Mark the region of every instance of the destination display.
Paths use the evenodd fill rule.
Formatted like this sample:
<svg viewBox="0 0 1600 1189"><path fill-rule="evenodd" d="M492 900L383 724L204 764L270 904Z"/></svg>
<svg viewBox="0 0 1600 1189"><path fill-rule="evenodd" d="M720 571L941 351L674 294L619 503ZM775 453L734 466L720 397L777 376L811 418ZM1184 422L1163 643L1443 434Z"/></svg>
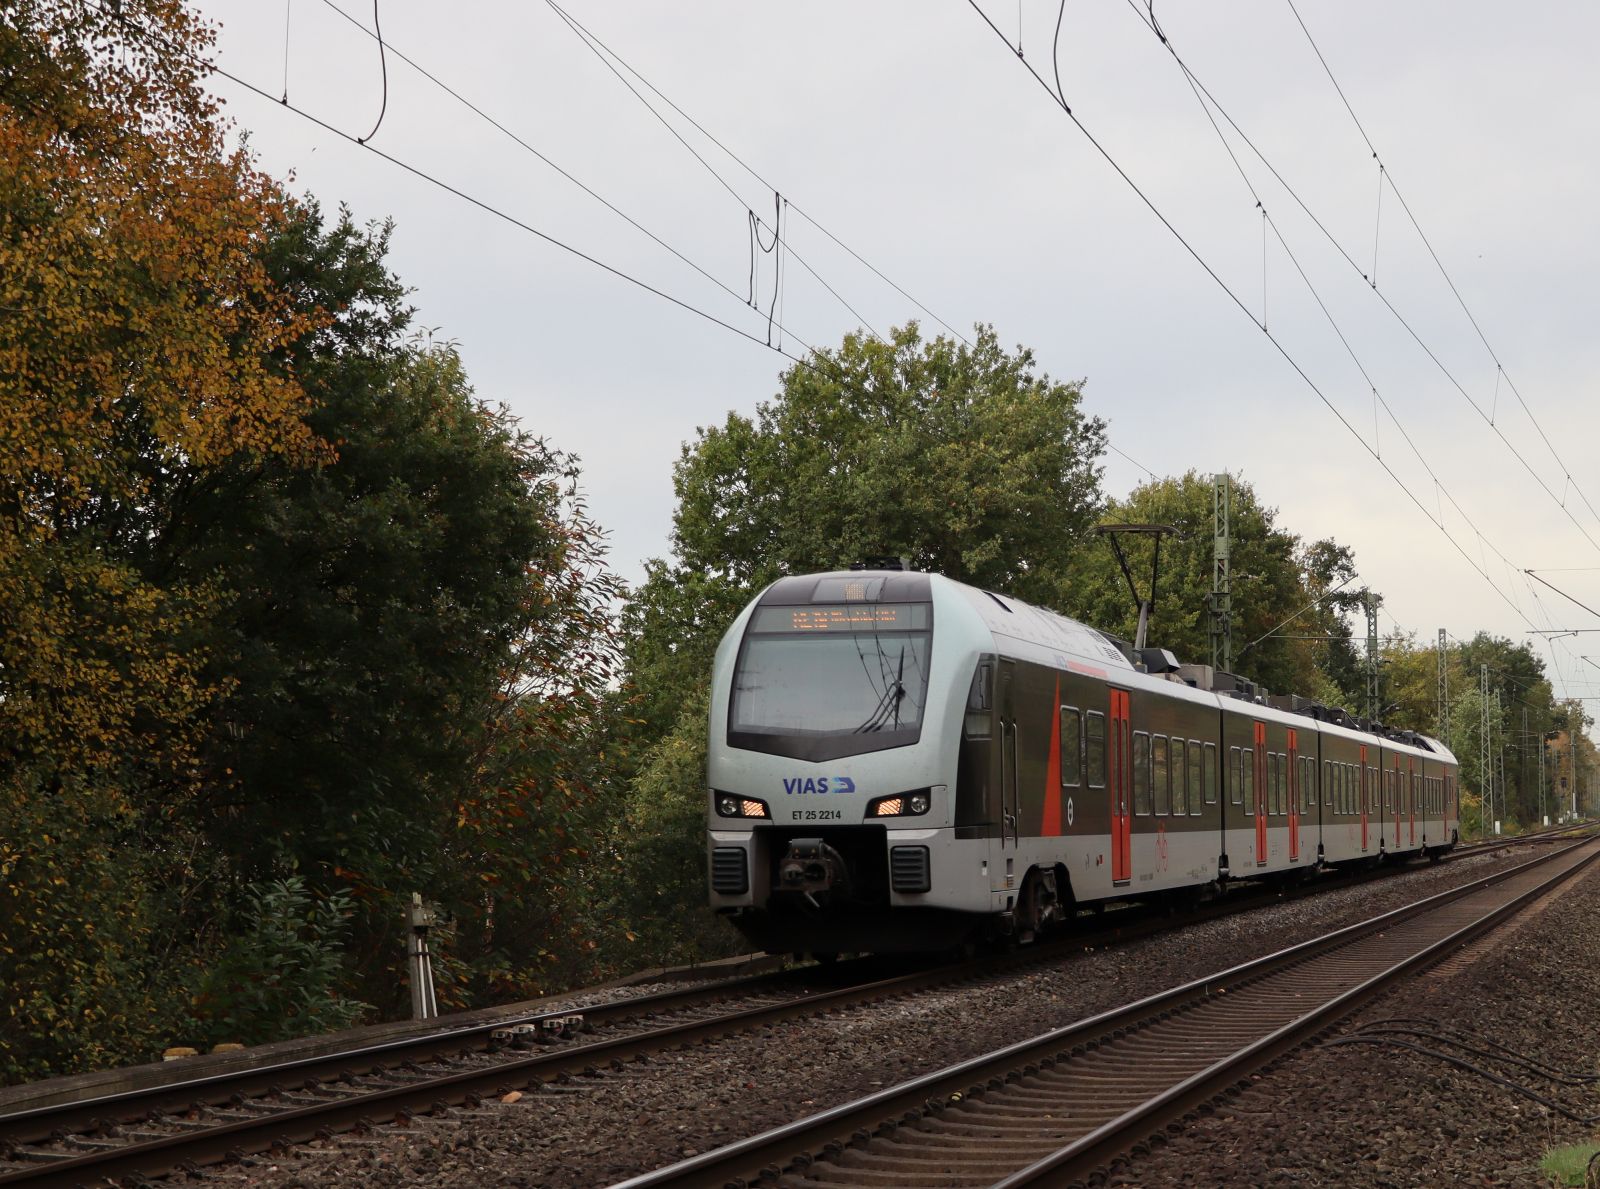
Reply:
<svg viewBox="0 0 1600 1189"><path fill-rule="evenodd" d="M838 605L814 605L763 607L756 611L750 630L756 633L812 633L905 631L926 629L929 607L924 603L871 604L854 603Z"/></svg>

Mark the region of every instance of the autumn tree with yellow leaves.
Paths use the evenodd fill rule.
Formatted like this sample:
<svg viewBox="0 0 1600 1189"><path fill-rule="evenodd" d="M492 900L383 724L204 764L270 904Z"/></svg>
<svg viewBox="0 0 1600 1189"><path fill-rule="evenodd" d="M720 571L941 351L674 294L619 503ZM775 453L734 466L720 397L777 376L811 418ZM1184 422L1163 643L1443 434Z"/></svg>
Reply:
<svg viewBox="0 0 1600 1189"><path fill-rule="evenodd" d="M84 1061L156 1025L155 979L140 988L130 975L154 961L152 902L183 867L181 830L154 839L148 802L157 788L166 813L198 776L198 747L209 706L226 692L226 679L208 669L195 629L218 594L208 583L155 581L139 563L173 487L232 457L274 457L309 465L329 456L304 419L307 398L279 359L312 324L269 279L260 250L289 210L281 190L226 145L214 103L199 84L211 34L173 0L22 0L0 11L0 785L0 949L14 990L0 1014L0 1033L57 1037L57 1056ZM152 849L172 848L152 863L130 863L128 854Z"/></svg>
<svg viewBox="0 0 1600 1189"><path fill-rule="evenodd" d="M441 996L458 1006L590 974L604 868L587 851L609 775L605 735L619 585L604 565L604 534L585 514L573 461L472 391L454 347L412 334L405 288L385 265L388 231L292 198L235 149L202 83L213 35L175 0L26 0L0 9L0 987L0 1082L146 1057L171 1041L270 1040L401 1008L399 906L423 890L457 923L440 933Z"/></svg>

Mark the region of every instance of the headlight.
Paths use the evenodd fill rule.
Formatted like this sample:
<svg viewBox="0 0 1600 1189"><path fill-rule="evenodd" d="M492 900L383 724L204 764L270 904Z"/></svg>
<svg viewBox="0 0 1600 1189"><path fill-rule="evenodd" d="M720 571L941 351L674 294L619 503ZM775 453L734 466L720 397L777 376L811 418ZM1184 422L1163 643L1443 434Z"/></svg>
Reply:
<svg viewBox="0 0 1600 1189"><path fill-rule="evenodd" d="M916 790L909 792L879 798L869 803L865 817L872 818L911 816L920 816L927 813L931 805L931 798L928 790Z"/></svg>
<svg viewBox="0 0 1600 1189"><path fill-rule="evenodd" d="M757 799L740 797L730 793L715 793L715 807L719 816L733 818L747 818L762 819L770 817L770 812L765 802Z"/></svg>

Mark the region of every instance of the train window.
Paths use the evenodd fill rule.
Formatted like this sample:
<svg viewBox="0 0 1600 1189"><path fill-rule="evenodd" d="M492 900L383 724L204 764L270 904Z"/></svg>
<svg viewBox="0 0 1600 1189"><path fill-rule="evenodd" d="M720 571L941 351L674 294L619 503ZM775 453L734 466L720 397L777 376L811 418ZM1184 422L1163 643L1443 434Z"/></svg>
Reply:
<svg viewBox="0 0 1600 1189"><path fill-rule="evenodd" d="M1326 802L1334 811L1338 811L1333 772L1334 768L1332 761L1326 759L1323 763L1323 795Z"/></svg>
<svg viewBox="0 0 1600 1189"><path fill-rule="evenodd" d="M1280 758L1277 752L1269 752L1267 756L1267 785L1264 791L1265 811L1270 815L1280 814L1282 810L1280 791Z"/></svg>
<svg viewBox="0 0 1600 1189"><path fill-rule="evenodd" d="M1185 815L1188 811L1188 797L1186 786L1188 768L1186 758L1185 740L1174 737L1171 742L1171 770L1173 810L1174 815Z"/></svg>
<svg viewBox="0 0 1600 1189"><path fill-rule="evenodd" d="M1202 810L1203 767L1202 762L1203 757L1201 744L1195 740L1190 740L1188 744L1188 776L1187 780L1188 800L1188 811L1190 815L1199 815Z"/></svg>
<svg viewBox="0 0 1600 1189"><path fill-rule="evenodd" d="M1104 788L1106 783L1106 756L1105 717L1102 712L1090 711L1085 714L1085 765L1089 788Z"/></svg>
<svg viewBox="0 0 1600 1189"><path fill-rule="evenodd" d="M1247 815L1254 815L1256 811L1256 797L1254 755L1253 749L1247 748L1242 750L1242 775L1244 810Z"/></svg>
<svg viewBox="0 0 1600 1189"><path fill-rule="evenodd" d="M1082 752L1083 748L1081 715L1077 707L1063 706L1060 711L1061 726L1060 743L1061 782L1064 787L1074 787L1080 785L1082 780Z"/></svg>
<svg viewBox="0 0 1600 1189"><path fill-rule="evenodd" d="M1203 769L1202 774L1205 804L1209 805L1217 803L1217 745L1207 741L1203 746Z"/></svg>
<svg viewBox="0 0 1600 1189"><path fill-rule="evenodd" d="M1274 775L1274 795L1276 803L1276 812L1280 815L1286 815L1290 808L1288 800L1289 785L1288 758L1285 753L1277 753Z"/></svg>
<svg viewBox="0 0 1600 1189"><path fill-rule="evenodd" d="M1150 782L1150 738L1147 732L1134 732L1132 746L1133 790L1134 811L1136 815L1147 816L1152 813Z"/></svg>
<svg viewBox="0 0 1600 1189"><path fill-rule="evenodd" d="M1347 764L1340 764L1341 799L1343 812L1348 815L1354 813L1354 781L1355 769L1353 765Z"/></svg>
<svg viewBox="0 0 1600 1189"><path fill-rule="evenodd" d="M1157 815L1170 815L1172 806L1171 799L1169 755L1169 741L1165 735L1157 735L1152 737L1152 766L1154 789L1154 810Z"/></svg>
<svg viewBox="0 0 1600 1189"><path fill-rule="evenodd" d="M1230 802L1235 805L1242 804L1243 773L1242 760L1242 750L1238 747L1231 747L1229 759L1229 794Z"/></svg>
<svg viewBox="0 0 1600 1189"><path fill-rule="evenodd" d="M1301 803L1303 812L1310 813L1316 808L1315 785L1316 764L1314 758L1302 757L1300 762L1301 768Z"/></svg>

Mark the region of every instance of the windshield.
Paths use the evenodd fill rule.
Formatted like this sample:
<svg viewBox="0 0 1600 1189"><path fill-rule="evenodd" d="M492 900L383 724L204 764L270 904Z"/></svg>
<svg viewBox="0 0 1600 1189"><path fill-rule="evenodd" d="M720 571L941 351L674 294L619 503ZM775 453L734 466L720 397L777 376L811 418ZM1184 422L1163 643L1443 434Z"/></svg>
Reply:
<svg viewBox="0 0 1600 1189"><path fill-rule="evenodd" d="M927 692L931 607L927 604L854 604L759 607L750 621L736 669L730 712L730 744L809 758L827 758L911 743L919 736ZM781 744L771 736L814 742Z"/></svg>

